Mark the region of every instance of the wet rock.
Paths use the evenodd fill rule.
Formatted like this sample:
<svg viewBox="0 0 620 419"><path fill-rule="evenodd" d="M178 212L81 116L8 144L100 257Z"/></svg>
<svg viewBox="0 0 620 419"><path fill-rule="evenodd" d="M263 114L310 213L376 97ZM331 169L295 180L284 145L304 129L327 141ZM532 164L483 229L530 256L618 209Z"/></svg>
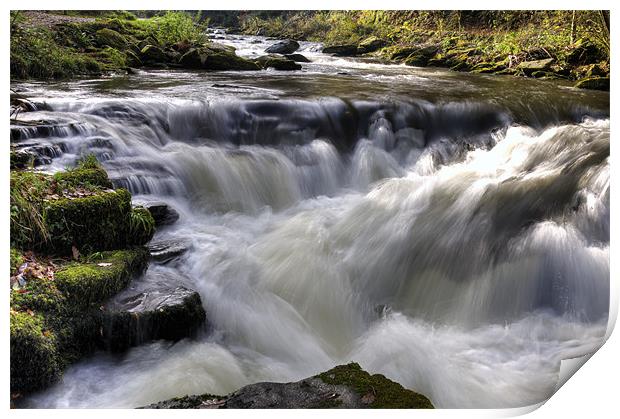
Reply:
<svg viewBox="0 0 620 419"><path fill-rule="evenodd" d="M358 50L357 45L353 44L347 44L345 45L339 45L327 46L323 48L322 52L325 54L329 54L337 56L354 56L358 54Z"/></svg>
<svg viewBox="0 0 620 419"><path fill-rule="evenodd" d="M102 327L103 344L106 349L115 352L123 351L129 348L149 341L162 339L176 341L184 338L193 336L206 319L206 315L199 294L192 290L182 287L174 288L155 288L142 291L125 291L115 297L104 305Z"/></svg>
<svg viewBox="0 0 620 419"><path fill-rule="evenodd" d="M383 47L387 44L385 40L380 39L374 36L371 36L361 41L358 46L358 53L362 54L366 53L373 52Z"/></svg>
<svg viewBox="0 0 620 419"><path fill-rule="evenodd" d="M301 62L306 63L311 62L308 58L301 54L287 54L283 56L287 57L286 58L295 62Z"/></svg>
<svg viewBox="0 0 620 419"><path fill-rule="evenodd" d="M179 214L176 210L172 208L167 204L163 202L148 202L141 205L145 208L150 212L155 222L156 227L173 224L175 222L179 219Z"/></svg>
<svg viewBox="0 0 620 419"><path fill-rule="evenodd" d="M179 63L183 68L213 70L237 70L242 71L255 70L259 69L258 65L251 61L235 55L234 48L231 49L217 44L209 44L209 46L198 48L193 48L184 54L179 59Z"/></svg>
<svg viewBox="0 0 620 419"><path fill-rule="evenodd" d="M169 61L169 57L163 49L158 47L150 44L143 47L140 52L140 57L141 61L145 64L150 65L159 64L157 65L165 64Z"/></svg>
<svg viewBox="0 0 620 419"><path fill-rule="evenodd" d="M591 77L589 78L581 79L575 83L574 87L579 88L585 89L596 90L609 91L610 87L610 77Z"/></svg>
<svg viewBox="0 0 620 419"><path fill-rule="evenodd" d="M148 243L148 248L152 259L161 263L167 263L177 258L186 252L191 247L190 243L182 240L176 240L165 240Z"/></svg>
<svg viewBox="0 0 620 419"><path fill-rule="evenodd" d="M589 41L579 40L576 44L575 48L566 55L566 62L572 65L583 65L603 61L607 59L607 54L599 47Z"/></svg>
<svg viewBox="0 0 620 419"><path fill-rule="evenodd" d="M270 68L274 68L275 70L286 71L300 70L302 67L294 61L280 56L270 55L265 56L261 56L254 61L263 69Z"/></svg>
<svg viewBox="0 0 620 419"><path fill-rule="evenodd" d="M321 374L297 382L287 383L259 383L248 385L226 396L215 396L208 394L200 396L186 396L150 405L146 408L433 408L432 403L424 396L407 389L379 374L372 375L363 370L356 362L351 364L338 366Z"/></svg>
<svg viewBox="0 0 620 419"><path fill-rule="evenodd" d="M271 54L275 53L280 54L290 54L296 51L300 47L299 43L293 40L288 39L276 43L272 45L265 49L265 52Z"/></svg>
<svg viewBox="0 0 620 419"><path fill-rule="evenodd" d="M406 65L413 66L423 67L427 66L430 60L431 60L438 50L438 46L434 45L429 45L425 46L422 46L412 52L405 58L404 62Z"/></svg>
<svg viewBox="0 0 620 419"><path fill-rule="evenodd" d="M552 58L548 58L546 59L522 62L518 64L517 69L521 71L528 76L537 71L546 71L550 69L551 65L555 60Z"/></svg>

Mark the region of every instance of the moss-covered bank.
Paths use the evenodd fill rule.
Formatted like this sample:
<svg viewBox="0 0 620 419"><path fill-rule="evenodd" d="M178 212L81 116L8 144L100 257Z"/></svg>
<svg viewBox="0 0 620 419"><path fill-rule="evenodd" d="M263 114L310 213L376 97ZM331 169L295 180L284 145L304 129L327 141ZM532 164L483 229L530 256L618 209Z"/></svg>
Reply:
<svg viewBox="0 0 620 419"><path fill-rule="evenodd" d="M10 295L11 393L22 394L42 389L57 380L66 366L85 354L103 346L101 304L127 286L132 276L144 270L149 257L147 249L139 246L150 240L154 230L154 221L148 210L137 208L132 210L130 193L123 189L114 190L107 174L93 157L86 157L74 169L51 175L25 170L11 172L11 245L10 260L11 290Z"/></svg>
<svg viewBox="0 0 620 419"><path fill-rule="evenodd" d="M319 11L251 12L223 21L236 30L248 34L260 34L265 36L322 42L326 45L324 52L343 56L366 55L389 61L401 62L407 65L446 67L456 71L502 74L540 78L559 78L577 81L585 77L600 77L602 81L577 83L576 87L608 90L609 64L609 14L599 11L366 11ZM548 59L546 63L532 63ZM586 74L593 71L598 74Z"/></svg>
<svg viewBox="0 0 620 419"><path fill-rule="evenodd" d="M259 66L252 61L236 56L234 49L210 42L204 34L204 26L195 21L190 14L182 12L172 12L146 19L138 19L130 12L105 12L89 18L67 18L53 20L54 12L11 12L11 43L10 66L12 79L42 79L67 78L82 75L96 75L109 72L130 71L134 67L167 68L182 68L212 70L259 70ZM53 24L46 25L46 19L51 16Z"/></svg>

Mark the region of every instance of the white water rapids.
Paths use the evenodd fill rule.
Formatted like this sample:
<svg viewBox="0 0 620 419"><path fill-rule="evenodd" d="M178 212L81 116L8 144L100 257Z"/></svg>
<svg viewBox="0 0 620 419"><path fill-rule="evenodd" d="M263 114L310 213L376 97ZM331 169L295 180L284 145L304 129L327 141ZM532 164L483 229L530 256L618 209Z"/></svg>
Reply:
<svg viewBox="0 0 620 419"><path fill-rule="evenodd" d="M120 356L97 354L69 368L61 383L27 400L31 407L135 407L186 394L226 394L254 381L294 381L351 361L428 396L437 407L516 407L537 403L551 396L556 384L560 361L596 350L603 342L609 305L609 119L584 115L574 121L551 121L537 129L515 122L509 111L488 110L481 104L460 101L450 106L400 102L391 104L345 103L335 100L239 100L231 96L209 101L174 98L65 97L59 89L45 98L50 110L36 112L27 118L54 118L80 122L78 128L42 140L64 150L47 169L59 170L85 152L97 153L117 185L127 187L137 199L165 200L181 214L178 223L158 230L154 239L182 238L191 241L192 247L176 264L150 266L147 274L176 278L200 292L210 326L194 340L150 343Z"/></svg>

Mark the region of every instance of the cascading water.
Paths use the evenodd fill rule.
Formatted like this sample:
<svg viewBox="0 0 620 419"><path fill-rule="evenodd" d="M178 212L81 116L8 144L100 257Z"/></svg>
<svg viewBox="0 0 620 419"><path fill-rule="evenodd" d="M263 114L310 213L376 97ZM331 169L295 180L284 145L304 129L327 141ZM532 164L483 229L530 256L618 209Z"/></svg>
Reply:
<svg viewBox="0 0 620 419"><path fill-rule="evenodd" d="M514 407L537 403L549 397L555 388L560 360L595 351L603 342L609 306L609 146L608 95L578 92L542 82L494 78L330 59L311 51L314 62L304 74L289 77L276 72L254 75L157 72L132 78L138 90L129 90L122 77L95 83L74 82L70 89L49 85L22 85L45 107L22 118L64 121L66 129L44 134L22 129L16 139L58 147L62 151L45 170L60 170L84 153L96 153L117 185L130 189L136 200L164 200L180 212L180 221L157 232L155 239L187 239L193 246L176 264L150 265L148 275L173 279L200 291L210 325L196 340L142 345L119 358L101 353L70 367L61 383L25 401L31 407L134 407L185 394L225 394L254 381L293 381L355 359L367 371L381 373L428 396L437 407ZM228 42L251 56L251 39L229 37ZM516 84L520 87L509 99L504 93ZM337 86L345 85L350 93L340 96ZM344 65L349 75L335 75Z"/></svg>

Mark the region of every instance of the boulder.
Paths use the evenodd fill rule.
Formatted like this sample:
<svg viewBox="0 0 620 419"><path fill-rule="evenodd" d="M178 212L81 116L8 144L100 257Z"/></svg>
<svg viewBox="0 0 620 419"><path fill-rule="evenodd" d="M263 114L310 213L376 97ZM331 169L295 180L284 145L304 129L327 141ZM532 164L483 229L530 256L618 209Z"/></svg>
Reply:
<svg viewBox="0 0 620 419"><path fill-rule="evenodd" d="M171 240L163 240L151 243L147 247L150 253L151 258L156 261L162 263L167 263L177 258L186 252L191 246L189 242L173 239Z"/></svg>
<svg viewBox="0 0 620 419"><path fill-rule="evenodd" d="M163 202L151 202L141 205L149 211L154 220L156 227L173 224L175 222L179 219L179 214L176 210L172 208L167 204Z"/></svg>
<svg viewBox="0 0 620 419"><path fill-rule="evenodd" d="M104 28L96 31L94 40L96 45L101 48L108 46L120 50L126 48L127 44L127 39L117 31L108 28Z"/></svg>
<svg viewBox="0 0 620 419"><path fill-rule="evenodd" d="M174 341L193 336L206 320L206 316L199 293L183 287L156 287L140 291L130 290L125 291L115 297L104 305L103 310L102 335L104 347L113 352L119 352L149 341L162 339Z"/></svg>
<svg viewBox="0 0 620 419"><path fill-rule="evenodd" d="M609 91L610 87L610 77L591 77L589 78L585 78L580 80L575 83L574 87L579 88L585 89L596 90Z"/></svg>
<svg viewBox="0 0 620 419"><path fill-rule="evenodd" d="M230 70L248 71L261 69L253 62L236 55L233 48L232 50L228 48L216 46L218 44L211 44L208 46L197 48L192 48L179 58L179 63L183 68L213 70L219 70L223 71Z"/></svg>
<svg viewBox="0 0 620 419"><path fill-rule="evenodd" d="M576 44L575 48L566 55L566 62L572 65L584 65L607 60L609 57L601 48L589 41L579 40Z"/></svg>
<svg viewBox="0 0 620 419"><path fill-rule="evenodd" d="M387 44L385 40L380 39L374 36L371 36L361 41L358 46L358 53L363 54L375 51L383 47Z"/></svg>
<svg viewBox="0 0 620 419"><path fill-rule="evenodd" d="M157 46L149 44L143 47L140 51L140 61L146 65L160 65L165 64L169 62L169 57L163 49Z"/></svg>
<svg viewBox="0 0 620 419"><path fill-rule="evenodd" d="M337 56L354 56L358 54L358 50L357 45L353 44L346 44L344 45L337 45L327 46L323 48L322 52L325 54L329 54Z"/></svg>
<svg viewBox="0 0 620 419"><path fill-rule="evenodd" d="M434 408L428 398L411 390L405 389L399 384L379 374L372 375L365 371L355 362L345 365L341 365L323 373L300 381L289 383L257 383L246 386L226 396L216 396L208 394L197 396L185 396L146 406L146 408L302 408L394 408L421 409Z"/></svg>
<svg viewBox="0 0 620 419"><path fill-rule="evenodd" d="M288 40L283 40L276 43L272 45L265 49L265 52L272 54L276 53L279 54L290 54L296 51L300 47L299 43L293 40L287 39Z"/></svg>
<svg viewBox="0 0 620 419"><path fill-rule="evenodd" d="M533 73L537 71L545 71L549 70L554 60L553 58L549 58L545 59L531 61L522 62L518 64L517 69L522 71L525 75L529 76Z"/></svg>
<svg viewBox="0 0 620 419"><path fill-rule="evenodd" d="M284 56L288 59L298 63L302 62L305 63L311 62L308 58L301 54L285 54Z"/></svg>
<svg viewBox="0 0 620 419"><path fill-rule="evenodd" d="M303 67L294 61L281 56L271 55L263 56L256 59L255 61L257 65L264 69L270 68L274 68L276 70L286 71L299 70Z"/></svg>
<svg viewBox="0 0 620 419"><path fill-rule="evenodd" d="M393 59L404 59L404 63L407 65L414 66L423 67L427 66L429 62L435 55L439 48L437 45L421 45L411 48L403 49L397 52L392 54Z"/></svg>

